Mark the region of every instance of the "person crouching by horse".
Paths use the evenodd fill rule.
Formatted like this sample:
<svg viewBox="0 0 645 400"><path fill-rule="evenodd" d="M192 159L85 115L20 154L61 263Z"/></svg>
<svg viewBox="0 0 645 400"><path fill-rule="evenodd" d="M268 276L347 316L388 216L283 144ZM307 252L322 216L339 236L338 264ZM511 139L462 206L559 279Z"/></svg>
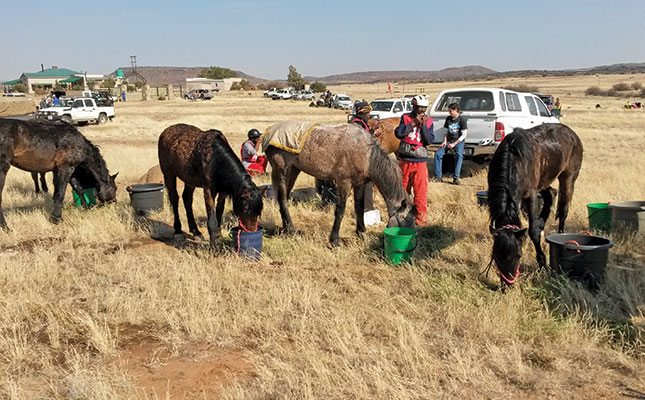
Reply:
<svg viewBox="0 0 645 400"><path fill-rule="evenodd" d="M368 123L370 116L370 112L372 111L372 107L365 101L361 101L354 104L355 110L354 116L349 123L355 124L364 129L373 136L373 132L370 129ZM370 182L365 185L364 206L365 211L373 210L373 184L374 183Z"/></svg>
<svg viewBox="0 0 645 400"><path fill-rule="evenodd" d="M399 165L402 171L403 185L408 193L414 192L414 200L418 213L415 219L416 225L423 226L427 225L427 198L428 176L427 163L428 151L426 147L434 141L433 120L425 114L428 106L428 98L420 95L412 98L413 111L402 116L398 127L395 131L395 136L401 140L398 151Z"/></svg>
<svg viewBox="0 0 645 400"><path fill-rule="evenodd" d="M247 132L248 140L243 143L241 149L241 153L242 163L246 171L252 176L265 173L268 161L266 156L258 155L258 152L260 144L260 132L256 129L252 129Z"/></svg>

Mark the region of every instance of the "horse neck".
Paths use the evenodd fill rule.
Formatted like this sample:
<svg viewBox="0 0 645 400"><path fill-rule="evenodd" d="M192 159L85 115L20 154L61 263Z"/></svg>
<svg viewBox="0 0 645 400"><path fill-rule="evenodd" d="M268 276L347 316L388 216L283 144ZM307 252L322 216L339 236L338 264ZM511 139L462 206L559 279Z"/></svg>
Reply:
<svg viewBox="0 0 645 400"><path fill-rule="evenodd" d="M520 226L519 207L520 202L519 189L521 182L519 175L520 171L524 170L518 161L514 159L508 143L503 143L504 147L499 149L499 154L494 157L489 169L489 182L488 199L491 222L496 228L502 226L510 224Z"/></svg>
<svg viewBox="0 0 645 400"><path fill-rule="evenodd" d="M108 172L104 162L97 149L93 148L88 150L91 155L86 159L86 163L84 165L87 169L94 177L99 186L99 188L102 187L108 183Z"/></svg>
<svg viewBox="0 0 645 400"><path fill-rule="evenodd" d="M374 183L385 200L388 211L388 215L393 215L400 206L402 202L406 197L406 193L403 187L399 168L387 154L378 144L374 143L370 156L369 169L370 180Z"/></svg>
<svg viewBox="0 0 645 400"><path fill-rule="evenodd" d="M234 198L239 197L245 190L249 190L257 186L253 182L241 163L228 144L224 144L216 141L213 144L213 149L210 167L210 177L213 193L219 191L223 191ZM226 140L222 135L222 140Z"/></svg>

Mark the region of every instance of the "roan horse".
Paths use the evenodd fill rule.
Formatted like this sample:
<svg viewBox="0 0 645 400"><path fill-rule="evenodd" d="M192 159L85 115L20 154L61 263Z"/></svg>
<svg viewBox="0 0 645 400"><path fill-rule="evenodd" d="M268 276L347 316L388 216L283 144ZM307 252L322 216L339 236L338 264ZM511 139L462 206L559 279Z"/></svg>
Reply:
<svg viewBox="0 0 645 400"><path fill-rule="evenodd" d="M402 184L401 172L395 160L391 159L379 144L363 129L353 124L320 125L313 128L303 144L300 153L296 154L271 146L264 149L272 168L272 183L278 201L283 224L283 230L287 233L295 232L288 208L288 196L295 183L297 177L301 171L323 180L334 182L338 190L338 199L335 211L335 218L330 237L331 244L337 247L339 240L339 229L345 210L347 198L351 189L354 188L355 208L357 222L356 233L366 232L363 217L364 184L373 181L386 201L389 217L388 226L413 226L416 208L408 198Z"/></svg>
<svg viewBox="0 0 645 400"><path fill-rule="evenodd" d="M257 220L262 210L263 191L256 186L231 148L223 134L217 130L203 131L196 127L184 124L176 124L165 129L159 137L158 152L160 165L168 191L174 215L174 229L176 235L183 234L178 212L179 197L177 191L176 177L184 182L185 186L182 196L184 203L190 232L199 238L201 234L196 224L192 208L193 194L196 187L203 187L208 220L208 229L211 245L215 245L215 238L221 236L222 216L227 195L232 196L234 213L239 217L243 228L254 232L257 228ZM215 197L219 194L215 212L213 212Z"/></svg>
<svg viewBox="0 0 645 400"><path fill-rule="evenodd" d="M559 221L559 232L563 231L574 189L574 185L580 170L583 154L583 146L578 136L567 126L560 124L543 124L527 130L517 128L502 141L494 155L489 168L488 179L488 202L490 217L490 230L494 238L491 262L496 263L502 284L512 285L519 274L519 263L522 253L522 242L526 229L521 229L520 214L520 204L528 215L529 223L529 236L535 246L537 262L540 267L546 266L546 257L540 246L541 235L552 206L554 192L550 185L555 179L559 179L558 200L556 216ZM543 209L539 211L538 193L542 195L544 202Z"/></svg>
<svg viewBox="0 0 645 400"><path fill-rule="evenodd" d="M53 171L55 188L53 197L54 201L54 207L51 216L52 222L59 222L61 218L65 189L73 173L79 166L89 171L96 180L98 188L97 198L102 202L111 202L116 200L116 186L114 182L116 175L110 176L99 150L74 127L64 122L21 121L10 119L0 119L0 228L8 229L1 206L2 200L2 190L4 186L6 175L11 165L26 171L42 173L48 171Z"/></svg>

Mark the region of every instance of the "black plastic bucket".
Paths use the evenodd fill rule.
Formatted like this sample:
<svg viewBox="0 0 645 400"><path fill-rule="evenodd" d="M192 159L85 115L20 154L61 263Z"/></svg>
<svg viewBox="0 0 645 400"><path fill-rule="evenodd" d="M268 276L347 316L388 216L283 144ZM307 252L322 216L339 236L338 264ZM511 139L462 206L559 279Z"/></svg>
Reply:
<svg viewBox="0 0 645 400"><path fill-rule="evenodd" d="M236 253L243 255L252 259L257 260L260 258L262 252L263 234L263 228L259 226L256 231L250 232L242 229L238 226L231 229L231 234L233 241L233 246Z"/></svg>
<svg viewBox="0 0 645 400"><path fill-rule="evenodd" d="M579 234L560 233L556 234L547 235L546 240L550 246L550 265L552 270L564 274L569 277L586 283L591 288L597 288L604 280L609 248L613 247L613 242L609 239L598 236Z"/></svg>
<svg viewBox="0 0 645 400"><path fill-rule="evenodd" d="M153 212L163 210L164 190L164 184L160 183L146 183L144 184L135 184L131 185L126 188L129 193L132 206L138 215L148 215Z"/></svg>

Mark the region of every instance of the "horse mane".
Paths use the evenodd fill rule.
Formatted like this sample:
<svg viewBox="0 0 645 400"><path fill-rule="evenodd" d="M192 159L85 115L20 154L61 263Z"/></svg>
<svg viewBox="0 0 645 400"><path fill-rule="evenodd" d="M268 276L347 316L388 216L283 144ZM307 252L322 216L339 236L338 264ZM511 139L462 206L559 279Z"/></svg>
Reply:
<svg viewBox="0 0 645 400"><path fill-rule="evenodd" d="M244 168L241 162L232 149L224 135L218 129L209 131L215 134L215 138L212 143L213 154L209 174L215 179L211 179L213 192L217 192L218 187L234 198L234 200L240 197L245 190L249 190L256 187L250 176Z"/></svg>
<svg viewBox="0 0 645 400"><path fill-rule="evenodd" d="M517 188L521 185L520 178L520 170L524 169L522 164L533 159L533 152L525 130L516 128L513 133L504 139L495 153L490 165L488 175L488 202L491 224L503 225L508 224L520 225L520 210L519 206L520 200L517 195Z"/></svg>
<svg viewBox="0 0 645 400"><path fill-rule="evenodd" d="M396 163L370 134L371 142L371 150L369 164L369 174L370 178L377 187L385 199L390 199L399 200L406 198L406 194L401 184L402 180L402 175L399 167Z"/></svg>

